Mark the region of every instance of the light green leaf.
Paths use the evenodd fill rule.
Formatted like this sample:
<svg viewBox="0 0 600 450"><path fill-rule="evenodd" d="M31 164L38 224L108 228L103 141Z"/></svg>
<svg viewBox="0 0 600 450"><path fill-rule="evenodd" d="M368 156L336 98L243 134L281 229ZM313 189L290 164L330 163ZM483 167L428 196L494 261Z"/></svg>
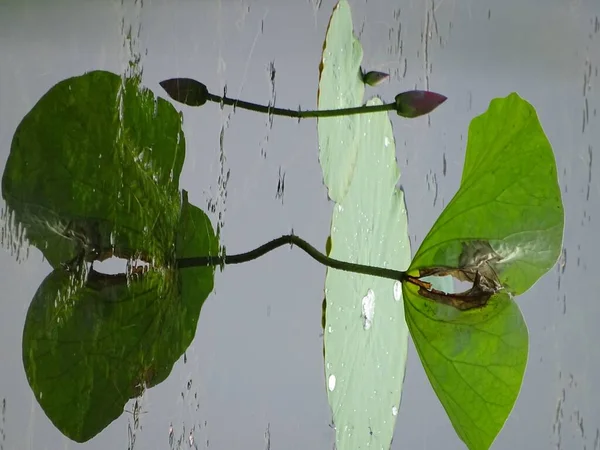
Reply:
<svg viewBox="0 0 600 450"><path fill-rule="evenodd" d="M406 363L408 330L405 322L400 284L391 280L328 269L326 280L326 322L324 334L325 357L329 399L336 428L336 448L340 450L376 448L389 449L398 411ZM395 188L399 173L395 159L395 147L391 125L387 113L378 113L362 117L358 130L362 138L357 141L357 165L346 198L334 207L331 236L331 257L340 260L401 270L405 270L411 261L403 192ZM374 99L367 104L381 104L380 99Z"/></svg>
<svg viewBox="0 0 600 450"><path fill-rule="evenodd" d="M411 263L411 270L442 266L456 268L482 258L487 260L506 290L514 294L522 294L554 265L561 251L564 222L564 215L555 161L551 146L540 124L534 107L514 93L505 98L492 100L488 111L472 120L470 127L464 169L460 189L435 223Z"/></svg>
<svg viewBox="0 0 600 450"><path fill-rule="evenodd" d="M408 331L404 319L400 285L388 280L329 269L327 273L324 347L329 400L336 429L336 446L339 450L375 448L389 448L398 410L405 369ZM336 201L332 223L330 256L341 260L405 270L411 260L403 193L395 188L400 174L396 164L394 139L389 118L385 113L319 119L318 126L321 164L330 198ZM347 1L343 0L335 6L329 25L324 47L318 98L320 110L360 106L363 101L364 87L360 70L362 47L354 35L350 8ZM368 103L375 106L382 103L378 98Z"/></svg>
<svg viewBox="0 0 600 450"><path fill-rule="evenodd" d="M408 329L405 322L400 284L391 280L328 269L325 292L324 351L328 396L336 429L336 446L337 450L386 449L390 447L399 406L406 362ZM403 193L395 188L400 175L395 158L395 144L390 120L386 113L319 120L320 160L330 197L335 200L328 255L341 260L405 270L410 262L410 249ZM364 86L358 77L362 48L352 32L352 20L348 3L344 0L335 7L327 32L320 85L319 108L352 107L363 103ZM369 104L381 104L380 99L372 99Z"/></svg>
<svg viewBox="0 0 600 450"><path fill-rule="evenodd" d="M512 296L524 292L554 265L561 250L564 216L555 162L552 149L540 125L534 108L514 93L505 98L493 100L487 112L473 119L470 127L463 178L458 192L437 220L418 251L409 270L414 275L450 275L473 284L469 296L453 295L450 289L439 289L447 293L437 297L411 284L404 283L406 320L419 355L431 383L458 434L471 450L487 450L503 426L518 396L527 361L528 337L526 325Z"/></svg>
<svg viewBox="0 0 600 450"><path fill-rule="evenodd" d="M321 61L318 97L318 109L338 109L362 105L364 90L364 83L362 79L360 66L363 54L362 46L354 35L350 7L346 0L341 0L335 7L329 23ZM359 138L358 131L360 119L359 115L351 115L318 119L319 158L323 172L324 181L331 199L340 203L345 196L351 182L356 162L358 147L356 142Z"/></svg>
<svg viewBox="0 0 600 450"><path fill-rule="evenodd" d="M402 286L405 299L406 320L412 337L430 382L447 413L458 435L471 450L488 449L503 426L517 398L526 366L528 351L528 336L526 324L516 303L505 293L494 295L485 307L462 312L452 307L430 301L419 296L415 286L406 284Z"/></svg>

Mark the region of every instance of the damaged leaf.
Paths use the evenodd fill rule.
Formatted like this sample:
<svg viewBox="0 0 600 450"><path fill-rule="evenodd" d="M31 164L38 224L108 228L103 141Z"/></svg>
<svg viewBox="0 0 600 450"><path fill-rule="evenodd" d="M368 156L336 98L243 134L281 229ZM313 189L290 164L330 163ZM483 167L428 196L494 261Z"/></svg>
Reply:
<svg viewBox="0 0 600 450"><path fill-rule="evenodd" d="M425 269L439 267L458 268L477 267L481 273L485 264L495 272L502 287L513 295L521 295L555 264L561 251L564 222L564 215L554 155L550 144L540 124L534 107L514 93L507 97L493 100L487 112L473 119L470 126L462 180L459 190L434 224L412 261L410 270L413 274Z"/></svg>
<svg viewBox="0 0 600 450"><path fill-rule="evenodd" d="M562 247L564 214L553 151L539 122L534 108L515 93L507 97L493 100L485 113L472 120L470 127L463 174L459 190L440 216L426 237L411 263L408 282L403 283L406 319L417 350L432 386L459 436L471 450L487 450L501 430L518 396L527 361L528 347L527 328L513 297L526 291L555 264ZM454 294L435 287L435 281L447 276L473 283L469 290Z"/></svg>

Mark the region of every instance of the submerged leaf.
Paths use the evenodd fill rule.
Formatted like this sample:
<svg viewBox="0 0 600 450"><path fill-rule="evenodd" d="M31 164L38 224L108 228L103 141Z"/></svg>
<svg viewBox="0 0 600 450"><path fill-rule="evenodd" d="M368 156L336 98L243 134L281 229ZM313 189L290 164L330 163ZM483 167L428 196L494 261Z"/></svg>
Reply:
<svg viewBox="0 0 600 450"><path fill-rule="evenodd" d="M172 270L148 272L132 278L121 275L105 275L94 273L85 285L79 287L69 274L60 270L53 271L40 286L29 308L23 334L23 362L28 381L36 398L49 419L64 435L77 442L86 442L100 432L123 413L124 406L131 399L165 380L194 337L201 307L213 287L213 268L194 268L176 272ZM209 254L217 242L207 220L201 222L204 237L197 234L184 239L203 254Z"/></svg>
<svg viewBox="0 0 600 450"><path fill-rule="evenodd" d="M170 103L153 95L151 91L139 86L136 79L123 80L116 74L104 71L95 71L61 81L51 88L22 120L15 132L2 179L2 194L17 223L24 227L29 243L37 247L54 268L84 260L104 259L114 254L123 258L137 257L160 264L172 257L174 236L180 212L179 178L185 154L185 142L179 115Z"/></svg>
<svg viewBox="0 0 600 450"><path fill-rule="evenodd" d="M136 79L124 79L110 72L96 71L62 81L48 91L23 119L16 131L2 180L2 193L17 222L25 231L29 242L39 248L55 269L42 283L29 307L23 333L23 363L28 382L37 400L52 423L65 435L79 443L89 440L122 414L124 405L132 398L164 380L193 339L202 304L212 290L214 269L206 267L177 271L172 268L175 257L216 254L218 245L212 226L204 213L188 203L185 191L181 202L178 184L185 148L180 118L171 104L139 86ZM114 255L122 258L141 259L151 264L146 273L106 275L93 271L86 278L83 261L101 260ZM62 270L63 265L75 270L71 273Z"/></svg>
<svg viewBox="0 0 600 450"><path fill-rule="evenodd" d="M176 271L168 268L155 269L136 276L108 275L92 272L86 283L82 284L73 276L61 270L55 270L46 278L36 293L27 313L23 335L23 362L26 376L36 398L49 419L63 434L77 442L87 442L123 413L124 406L132 398L165 380L178 360L193 340L201 308L213 287L214 267L196 267ZM185 192L182 213L177 233L177 257L217 254L218 243L208 217L199 209L189 204Z"/></svg>

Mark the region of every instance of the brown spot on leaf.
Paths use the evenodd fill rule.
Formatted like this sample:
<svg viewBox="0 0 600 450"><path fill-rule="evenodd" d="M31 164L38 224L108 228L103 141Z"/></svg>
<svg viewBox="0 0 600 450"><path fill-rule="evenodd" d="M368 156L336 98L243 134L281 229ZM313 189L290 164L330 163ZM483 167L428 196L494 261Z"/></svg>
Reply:
<svg viewBox="0 0 600 450"><path fill-rule="evenodd" d="M462 243L462 252L459 258L458 268L448 267L430 267L419 270L419 277L409 277L408 282L419 286L419 296L462 310L484 307L491 297L503 288L495 269L495 264L502 259L492 248L488 241L474 240ZM450 276L460 281L472 283L471 289L458 293L448 293L433 288L431 284L423 281L419 278L433 276Z"/></svg>

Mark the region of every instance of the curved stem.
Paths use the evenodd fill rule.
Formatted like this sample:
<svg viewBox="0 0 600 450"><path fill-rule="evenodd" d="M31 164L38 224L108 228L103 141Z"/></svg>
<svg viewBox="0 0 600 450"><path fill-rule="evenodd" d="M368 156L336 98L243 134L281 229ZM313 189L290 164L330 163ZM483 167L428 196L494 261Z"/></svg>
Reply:
<svg viewBox="0 0 600 450"><path fill-rule="evenodd" d="M261 105L241 100L226 97L222 97L214 94L208 93L206 98L210 101L231 106L235 108L241 108L257 112L300 119L305 118L314 118L331 117L358 114L388 111L396 110L396 103L391 103L380 105L373 105L369 106L365 105L357 107L328 110L294 110Z"/></svg>
<svg viewBox="0 0 600 450"><path fill-rule="evenodd" d="M337 260L329 257L320 252L306 241L292 234L282 236L272 240L248 252L234 255L212 256L206 256L183 258L177 259L177 264L178 268L209 266L219 266L242 263L254 260L264 255L269 252L287 244L291 246L295 245L303 250L315 260L329 267L340 270L390 279L400 281L406 281L414 283L419 280L402 271L353 263Z"/></svg>

